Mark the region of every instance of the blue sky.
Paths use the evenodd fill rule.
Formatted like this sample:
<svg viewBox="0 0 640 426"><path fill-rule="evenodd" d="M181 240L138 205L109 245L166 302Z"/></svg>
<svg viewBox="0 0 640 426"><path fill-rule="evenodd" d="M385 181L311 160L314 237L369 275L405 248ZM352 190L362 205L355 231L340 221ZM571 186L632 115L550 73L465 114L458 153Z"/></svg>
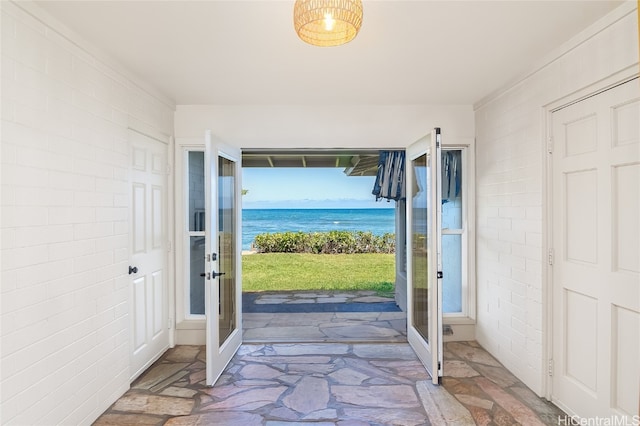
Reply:
<svg viewBox="0 0 640 426"><path fill-rule="evenodd" d="M377 202L371 192L375 181L375 177L349 177L345 175L342 168L243 168L242 187L249 192L243 196L243 208L393 208L396 203L388 203L384 200Z"/></svg>

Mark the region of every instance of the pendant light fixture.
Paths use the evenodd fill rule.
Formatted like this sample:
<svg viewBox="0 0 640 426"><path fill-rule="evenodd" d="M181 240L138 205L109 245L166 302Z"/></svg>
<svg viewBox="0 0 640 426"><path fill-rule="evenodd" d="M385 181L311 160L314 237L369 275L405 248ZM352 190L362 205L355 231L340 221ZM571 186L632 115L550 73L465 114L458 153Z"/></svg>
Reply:
<svg viewBox="0 0 640 426"><path fill-rule="evenodd" d="M294 28L300 39L312 45L325 47L342 45L352 40L357 34L360 29L362 22L363 9L361 0L296 0L294 7Z"/></svg>

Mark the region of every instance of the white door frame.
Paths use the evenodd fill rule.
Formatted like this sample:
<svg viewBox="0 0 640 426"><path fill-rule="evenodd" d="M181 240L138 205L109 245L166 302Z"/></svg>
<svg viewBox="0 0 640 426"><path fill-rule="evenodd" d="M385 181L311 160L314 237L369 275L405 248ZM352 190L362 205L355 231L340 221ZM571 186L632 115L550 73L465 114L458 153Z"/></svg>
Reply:
<svg viewBox="0 0 640 426"><path fill-rule="evenodd" d="M543 330L542 347L543 359L541 369L543 373L542 385L545 398L551 400L553 391L552 387L553 361L553 271L552 266L554 255L552 246L553 238L553 158L551 154L553 150L552 136L553 132L552 114L559 110L637 78L637 66L632 66L598 82L543 106L542 111L544 119L544 140L542 141L545 170L543 180L543 240L542 244L543 248L542 258L547 260L542 262L543 269L542 298L545 304L543 315L542 332Z"/></svg>

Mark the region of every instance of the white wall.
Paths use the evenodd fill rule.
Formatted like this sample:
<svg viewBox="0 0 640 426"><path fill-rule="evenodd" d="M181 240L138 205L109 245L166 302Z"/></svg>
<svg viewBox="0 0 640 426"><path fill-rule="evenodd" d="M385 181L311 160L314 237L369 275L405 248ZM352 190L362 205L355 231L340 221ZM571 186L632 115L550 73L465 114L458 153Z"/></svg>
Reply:
<svg viewBox="0 0 640 426"><path fill-rule="evenodd" d="M437 126L442 127L443 143L451 143L454 138L472 138L474 133L472 106L433 106L413 105L405 106L391 105L307 106L303 105L241 106L178 106L175 115L175 128L176 138L203 138L205 129L211 129L214 136L226 143L242 148L382 148L405 147L424 136Z"/></svg>
<svg viewBox="0 0 640 426"><path fill-rule="evenodd" d="M130 320L128 314L129 282L127 271L129 252L129 152L126 129L130 127L167 138L173 131L173 105L162 97L154 95L81 39L57 24L32 4L15 4L2 1L2 86L1 177L2 188L1 293L1 341L2 393L1 424L90 424L129 387L129 344Z"/></svg>
<svg viewBox="0 0 640 426"><path fill-rule="evenodd" d="M546 310L546 259L545 188L546 134L544 106L623 70L624 75L630 76L638 73L638 35L636 2L630 2L616 10L560 48L526 78L476 105L475 120L476 132L477 248L477 274L478 296L476 337L478 341L539 395L545 392L546 353L545 342Z"/></svg>

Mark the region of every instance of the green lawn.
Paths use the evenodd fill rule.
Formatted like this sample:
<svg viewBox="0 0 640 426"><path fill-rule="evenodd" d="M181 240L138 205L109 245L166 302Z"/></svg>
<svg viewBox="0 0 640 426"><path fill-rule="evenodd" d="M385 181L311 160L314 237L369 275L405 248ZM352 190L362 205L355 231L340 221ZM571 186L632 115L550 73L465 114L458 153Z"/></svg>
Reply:
<svg viewBox="0 0 640 426"><path fill-rule="evenodd" d="M243 256L243 291L249 292L270 291L315 290L373 290L381 294L394 292L395 270L395 254L309 254L287 253L259 253Z"/></svg>

